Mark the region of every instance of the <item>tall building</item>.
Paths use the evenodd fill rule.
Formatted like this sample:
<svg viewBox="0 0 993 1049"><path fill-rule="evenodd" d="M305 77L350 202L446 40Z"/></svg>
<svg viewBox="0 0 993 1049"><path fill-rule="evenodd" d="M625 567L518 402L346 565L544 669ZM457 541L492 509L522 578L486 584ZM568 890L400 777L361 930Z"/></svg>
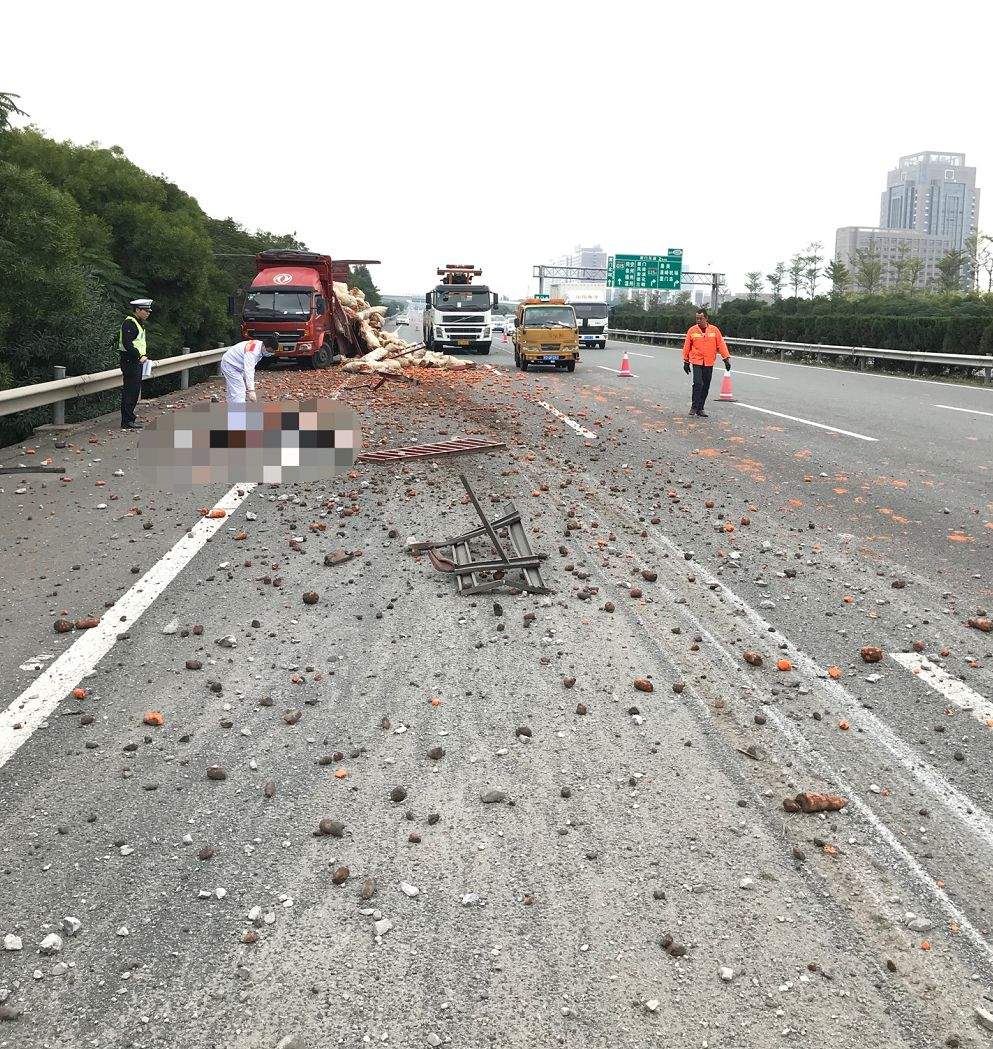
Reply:
<svg viewBox="0 0 993 1049"><path fill-rule="evenodd" d="M887 185L881 196L880 228L894 230L912 230L921 234L951 238L955 250L962 250L967 237L976 232L978 219L979 191L976 186L976 168L965 166L965 154L923 152L899 158L898 166L887 173Z"/></svg>
<svg viewBox="0 0 993 1049"><path fill-rule="evenodd" d="M965 165L965 153L922 152L899 158L898 166L887 173L887 185L881 196L879 227L847 226L836 230L835 258L854 272L859 252L870 250L878 254L882 263L881 288L890 288L899 283L903 259L919 259L912 286L920 290L936 283L938 261L950 251L963 249L969 236L977 232L980 191L976 186L976 169ZM963 272L963 287L967 287L968 275Z"/></svg>
<svg viewBox="0 0 993 1049"><path fill-rule="evenodd" d="M607 254L599 244L592 247L576 246L571 254L563 255L553 261L552 265L589 268L605 268L607 263Z"/></svg>
<svg viewBox="0 0 993 1049"><path fill-rule="evenodd" d="M953 237L936 236L903 229L890 229L875 227L843 227L836 230L835 259L843 263L854 276L858 263L858 253L863 251L878 254L882 266L880 284L881 288L891 288L900 282L899 264L904 257L920 259L919 270L913 281L913 288L921 290L937 282L937 262L954 247Z"/></svg>

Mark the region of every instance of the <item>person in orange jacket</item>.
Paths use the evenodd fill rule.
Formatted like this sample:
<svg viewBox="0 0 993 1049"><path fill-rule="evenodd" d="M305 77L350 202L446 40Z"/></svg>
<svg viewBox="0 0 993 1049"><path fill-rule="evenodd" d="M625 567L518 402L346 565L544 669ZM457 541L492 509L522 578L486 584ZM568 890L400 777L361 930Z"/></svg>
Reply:
<svg viewBox="0 0 993 1049"><path fill-rule="evenodd" d="M722 334L716 326L710 323L707 310L701 306L696 315L696 323L687 332L683 349L683 366L685 374L693 373L691 416L708 417L703 409L708 395L717 354L721 353L726 371L731 371L730 355Z"/></svg>

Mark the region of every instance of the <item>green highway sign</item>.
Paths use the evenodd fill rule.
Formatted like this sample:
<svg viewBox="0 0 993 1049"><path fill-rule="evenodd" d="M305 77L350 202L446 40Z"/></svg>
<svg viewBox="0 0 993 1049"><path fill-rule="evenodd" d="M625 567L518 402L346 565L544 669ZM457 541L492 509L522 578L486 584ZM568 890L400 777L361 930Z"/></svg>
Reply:
<svg viewBox="0 0 993 1049"><path fill-rule="evenodd" d="M607 287L623 289L680 290L682 267L682 249L669 249L667 255L623 255L609 256L607 264Z"/></svg>

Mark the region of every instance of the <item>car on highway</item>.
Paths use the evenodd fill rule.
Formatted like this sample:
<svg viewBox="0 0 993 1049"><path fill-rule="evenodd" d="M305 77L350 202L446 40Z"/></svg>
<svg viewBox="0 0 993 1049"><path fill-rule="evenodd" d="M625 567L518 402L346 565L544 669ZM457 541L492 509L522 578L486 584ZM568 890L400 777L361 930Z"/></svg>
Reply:
<svg viewBox="0 0 993 1049"><path fill-rule="evenodd" d="M396 318L395 323L396 327L398 328L402 326L410 326L410 318L404 315Z"/></svg>
<svg viewBox="0 0 993 1049"><path fill-rule="evenodd" d="M493 333L505 333L507 329L506 319L504 317L494 316L492 322L491 328Z"/></svg>

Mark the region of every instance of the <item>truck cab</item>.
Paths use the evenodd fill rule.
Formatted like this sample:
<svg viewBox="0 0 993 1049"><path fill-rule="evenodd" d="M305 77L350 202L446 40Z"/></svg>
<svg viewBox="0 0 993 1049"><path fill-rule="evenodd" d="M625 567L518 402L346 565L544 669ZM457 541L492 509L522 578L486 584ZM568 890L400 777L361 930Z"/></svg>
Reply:
<svg viewBox="0 0 993 1049"><path fill-rule="evenodd" d="M326 368L341 356L354 356L364 352L356 340L352 326L335 294L334 281L347 282L351 260L334 261L329 256L294 250L269 250L256 255L256 276L246 293L241 315L243 338L260 338L267 334L275 334L278 340L277 359L297 359L313 368Z"/></svg>
<svg viewBox="0 0 993 1049"><path fill-rule="evenodd" d="M525 372L533 365L547 365L573 372L579 359L579 343L576 314L574 308L562 299L529 298L521 302L517 307L513 337L515 365Z"/></svg>
<svg viewBox="0 0 993 1049"><path fill-rule="evenodd" d="M592 346L601 349L605 348L608 335L608 321L609 309L606 301L569 300L576 313L580 343L584 346Z"/></svg>
<svg viewBox="0 0 993 1049"><path fill-rule="evenodd" d="M450 265L438 268L437 273L443 281L426 293L423 320L424 344L430 349L441 349L445 348L473 350L478 354L490 353L492 337L492 311L498 303L498 296L485 286L472 284L472 277L481 275L482 271L473 265Z"/></svg>

